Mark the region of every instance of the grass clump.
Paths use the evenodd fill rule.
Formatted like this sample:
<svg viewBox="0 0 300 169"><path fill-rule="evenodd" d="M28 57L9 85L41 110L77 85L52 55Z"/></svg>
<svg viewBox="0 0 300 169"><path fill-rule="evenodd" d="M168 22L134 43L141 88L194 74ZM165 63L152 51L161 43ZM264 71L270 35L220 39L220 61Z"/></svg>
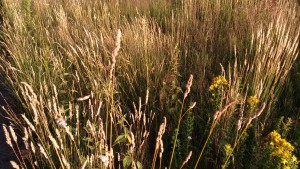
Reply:
<svg viewBox="0 0 300 169"><path fill-rule="evenodd" d="M293 80L296 84L299 79L290 78L289 73L296 65L299 54L299 4L292 0L266 1L251 0L243 1L232 0L220 1L199 0L179 1L164 0L159 2L148 0L139 1L133 0L120 1L114 0L82 0L72 1L58 0L54 2L50 0L31 1L27 0L3 0L3 22L1 35L3 47L7 50L7 55L1 56L1 76L17 101L21 103L22 110L14 110L4 107L10 115L14 127L19 128L24 135L30 155L18 160L16 164L24 168L92 168L246 168L262 166L255 160L270 157L260 151L266 134L274 130L274 124L280 121L278 103L284 102L281 95L286 83Z"/></svg>

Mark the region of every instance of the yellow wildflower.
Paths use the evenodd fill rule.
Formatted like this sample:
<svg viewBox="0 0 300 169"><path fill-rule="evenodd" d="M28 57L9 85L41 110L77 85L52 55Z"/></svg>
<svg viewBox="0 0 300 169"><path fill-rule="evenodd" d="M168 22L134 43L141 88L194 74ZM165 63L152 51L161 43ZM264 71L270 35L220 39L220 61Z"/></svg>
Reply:
<svg viewBox="0 0 300 169"><path fill-rule="evenodd" d="M233 149L230 144L225 144L224 147L224 149L226 156L231 156L232 154Z"/></svg>
<svg viewBox="0 0 300 169"><path fill-rule="evenodd" d="M225 150L232 151L232 148L230 144L227 144L224 146Z"/></svg>
<svg viewBox="0 0 300 169"><path fill-rule="evenodd" d="M278 132L274 131L272 132L268 135L272 138L276 138L281 136L280 135Z"/></svg>
<svg viewBox="0 0 300 169"><path fill-rule="evenodd" d="M209 90L210 91L214 90L214 85L210 85Z"/></svg>
<svg viewBox="0 0 300 169"><path fill-rule="evenodd" d="M271 154L270 152L270 157L275 158L273 157L281 159L280 160L279 164L280 163L287 169L292 167L293 166L298 163L296 156L293 155L294 147L293 145L283 138L281 136L278 132L274 131L269 134L270 143L268 145L270 146Z"/></svg>
<svg viewBox="0 0 300 169"><path fill-rule="evenodd" d="M214 90L222 88L220 87L224 87L228 86L228 83L225 77L223 76L218 76L214 78L212 83L209 88L209 91L213 91Z"/></svg>
<svg viewBox="0 0 300 169"><path fill-rule="evenodd" d="M282 158L281 161L281 163L285 165L285 163L286 165L288 161L284 158Z"/></svg>
<svg viewBox="0 0 300 169"><path fill-rule="evenodd" d="M250 96L247 100L248 106L249 104L250 109L252 109L256 108L258 103L259 103L259 99L255 96Z"/></svg>
<svg viewBox="0 0 300 169"><path fill-rule="evenodd" d="M292 161L298 163L297 157L294 155L292 157Z"/></svg>

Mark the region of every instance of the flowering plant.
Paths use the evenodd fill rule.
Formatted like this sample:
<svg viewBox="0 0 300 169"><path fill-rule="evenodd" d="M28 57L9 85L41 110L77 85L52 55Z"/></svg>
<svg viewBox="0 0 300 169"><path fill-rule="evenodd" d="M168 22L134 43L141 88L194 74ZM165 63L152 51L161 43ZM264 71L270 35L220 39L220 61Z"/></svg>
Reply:
<svg viewBox="0 0 300 169"><path fill-rule="evenodd" d="M255 96L250 96L247 100L247 104L249 105L247 105L250 110L255 110L253 109L257 108L258 102L259 104L259 99L254 95Z"/></svg>
<svg viewBox="0 0 300 169"><path fill-rule="evenodd" d="M214 78L212 83L209 88L209 91L219 90L223 88L223 87L227 87L228 85L228 83L224 76L220 76L222 75L218 76Z"/></svg>
<svg viewBox="0 0 300 169"><path fill-rule="evenodd" d="M225 77L220 75L214 78L212 83L209 88L210 93L211 91L212 97L211 101L216 110L222 107L222 102L224 94L225 89L229 86L229 85Z"/></svg>
<svg viewBox="0 0 300 169"><path fill-rule="evenodd" d="M266 158L268 158L268 167L274 168L287 169L296 169L299 162L294 154L293 155L294 148L295 150L294 146L285 139L281 137L281 135L276 131L274 131L268 134L268 141L265 146L265 151L266 149L267 154Z"/></svg>

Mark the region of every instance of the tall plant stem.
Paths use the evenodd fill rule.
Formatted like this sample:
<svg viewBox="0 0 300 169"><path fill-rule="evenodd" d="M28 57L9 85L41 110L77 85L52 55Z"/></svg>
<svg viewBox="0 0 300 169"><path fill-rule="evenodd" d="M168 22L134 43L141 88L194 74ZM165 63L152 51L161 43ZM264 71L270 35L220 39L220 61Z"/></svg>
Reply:
<svg viewBox="0 0 300 169"><path fill-rule="evenodd" d="M182 119L181 115L182 116L183 107L184 107L185 98L184 97L182 104L180 112L180 114L177 127L176 129L175 138L172 150L171 159L170 157L169 169L171 169L171 167L174 155L177 142L177 141L179 130L180 124Z"/></svg>
<svg viewBox="0 0 300 169"><path fill-rule="evenodd" d="M232 148L232 150L228 156L227 156L225 161L223 165L222 164L222 169L225 169L227 163L229 159L233 152L233 151L236 147L242 137L245 133L252 121L254 119L260 116L260 115L265 108L265 104L264 102L260 109L257 110L252 117L249 118L248 121L245 126L241 133L241 134L238 138L237 136L237 140L235 140L235 142Z"/></svg>
<svg viewBox="0 0 300 169"><path fill-rule="evenodd" d="M215 126L216 122L214 121L212 125L207 138L203 146L198 158L195 166L194 169L196 169L200 160L202 156L204 151L209 139L210 138Z"/></svg>
<svg viewBox="0 0 300 169"><path fill-rule="evenodd" d="M238 138L235 142L232 148L232 150L228 156L227 156L223 165L222 164L222 169L225 169L226 164L227 164L229 159L233 152L233 151L236 147L238 143L244 134L247 129L249 125L249 123L243 130L240 136L239 138L238 136Z"/></svg>

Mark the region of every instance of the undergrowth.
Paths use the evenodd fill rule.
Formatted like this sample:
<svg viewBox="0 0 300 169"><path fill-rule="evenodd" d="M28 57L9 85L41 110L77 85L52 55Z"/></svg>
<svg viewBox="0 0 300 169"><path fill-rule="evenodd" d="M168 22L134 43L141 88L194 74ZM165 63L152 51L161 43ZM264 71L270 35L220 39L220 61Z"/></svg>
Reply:
<svg viewBox="0 0 300 169"><path fill-rule="evenodd" d="M23 108L21 112L7 107L3 107L10 115L13 124L9 126L2 126L7 136L7 142L11 145L18 140L11 128L19 128L24 135L23 139L31 154L14 162L16 168L163 168L244 168L273 166L281 168L290 166L297 168L299 151L293 154L294 146L280 136L290 138L296 147L300 145L299 138L289 136L289 132L299 133L298 115L283 113L286 118L292 119L290 125L298 129L293 131L275 127L280 121L282 113L278 105L295 106L297 101L287 102L283 100L284 93L299 81L299 72L288 74L293 67L299 65L296 61L299 54L299 4L292 0L249 0L245 1L231 0L220 1L216 0L161 1L145 0L78 0L74 1L60 0L2 0L3 9L2 44L9 54L1 56L1 70L6 84ZM288 157L283 157L284 152L272 154L272 151L282 150L272 141L278 137L288 148ZM288 160L280 163L275 158Z"/></svg>

